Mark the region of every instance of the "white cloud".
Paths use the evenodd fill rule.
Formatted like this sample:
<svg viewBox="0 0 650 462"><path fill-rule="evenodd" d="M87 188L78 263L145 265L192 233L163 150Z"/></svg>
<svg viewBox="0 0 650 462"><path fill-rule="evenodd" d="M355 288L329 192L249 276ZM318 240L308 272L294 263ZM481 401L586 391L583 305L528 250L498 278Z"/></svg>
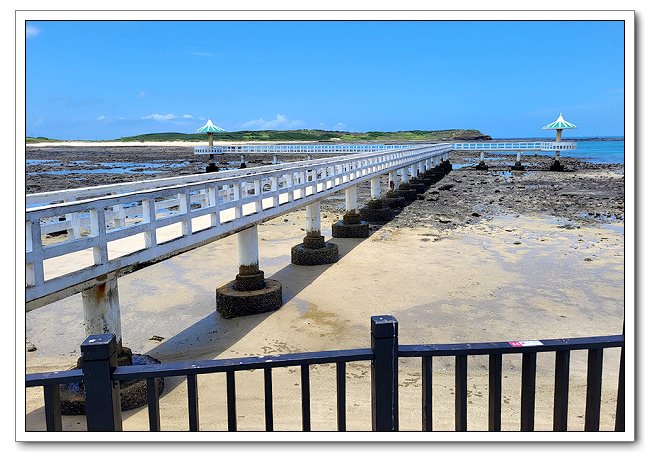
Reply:
<svg viewBox="0 0 650 462"><path fill-rule="evenodd" d="M101 116L97 117L97 120L100 121L106 120L106 117L103 115L99 115Z"/></svg>
<svg viewBox="0 0 650 462"><path fill-rule="evenodd" d="M211 58L217 57L217 55L213 53L209 52L197 51L191 53L192 55L196 56L209 57L213 57Z"/></svg>
<svg viewBox="0 0 650 462"><path fill-rule="evenodd" d="M40 29L36 27L31 25L27 25L25 29L26 37L27 39L32 38L36 36L40 33Z"/></svg>
<svg viewBox="0 0 650 462"><path fill-rule="evenodd" d="M277 114L275 119L271 120L266 120L262 118L256 119L246 122L242 124L242 128L257 129L267 130L272 129L286 129L297 128L303 124L301 120L289 120L285 114Z"/></svg>
<svg viewBox="0 0 650 462"><path fill-rule="evenodd" d="M164 114L165 115L156 113L146 116L142 117L142 119L154 120L159 121L167 121L177 119L193 119L193 116L188 114L180 115L176 115L172 113Z"/></svg>
<svg viewBox="0 0 650 462"><path fill-rule="evenodd" d="M339 122L334 126L334 130L342 130L345 126L345 124L341 122Z"/></svg>

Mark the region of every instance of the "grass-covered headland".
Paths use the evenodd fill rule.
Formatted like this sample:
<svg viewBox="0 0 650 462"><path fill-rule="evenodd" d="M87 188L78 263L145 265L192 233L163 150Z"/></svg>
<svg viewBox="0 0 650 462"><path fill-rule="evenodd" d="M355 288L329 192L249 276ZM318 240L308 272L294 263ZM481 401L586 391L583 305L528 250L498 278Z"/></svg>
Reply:
<svg viewBox="0 0 650 462"><path fill-rule="evenodd" d="M258 141L305 141L328 142L340 141L347 142L378 141L436 141L459 140L488 140L493 139L488 135L484 135L480 131L471 129L423 130L400 131L392 132L374 131L362 133L353 132L313 130L305 129L301 130L287 130L283 131L271 130L224 132L214 134L214 141L231 141L235 142ZM152 133L120 138L106 141L159 142L166 141L182 141L203 142L207 141L207 134L191 134L167 132L168 133ZM30 143L37 142L58 141L53 139L41 137L28 137L25 142Z"/></svg>

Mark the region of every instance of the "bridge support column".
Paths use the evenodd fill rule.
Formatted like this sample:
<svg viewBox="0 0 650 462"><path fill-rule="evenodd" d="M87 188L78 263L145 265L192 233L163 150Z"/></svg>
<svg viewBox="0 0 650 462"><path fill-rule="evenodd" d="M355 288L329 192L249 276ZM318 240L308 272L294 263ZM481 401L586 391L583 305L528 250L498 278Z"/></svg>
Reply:
<svg viewBox="0 0 650 462"><path fill-rule="evenodd" d="M421 180L422 181L429 186L439 181L448 173L445 169L445 165L442 161L442 155L437 155L432 161L432 169L428 170Z"/></svg>
<svg viewBox="0 0 650 462"><path fill-rule="evenodd" d="M325 242L320 230L320 216L321 212L320 201L306 206L306 232L307 234L302 243L291 248L291 260L293 264L300 265L309 266L334 263L338 260L338 246L330 242Z"/></svg>
<svg viewBox="0 0 650 462"><path fill-rule="evenodd" d="M453 168L451 163L449 160L449 153L444 153L442 156L442 160L441 164L443 171L445 174L451 172Z"/></svg>
<svg viewBox="0 0 650 462"><path fill-rule="evenodd" d="M346 201L346 212L343 217L343 220L336 221L332 226L332 236L336 238L365 238L369 236L369 227L367 221L362 221L358 208L357 185L345 189Z"/></svg>
<svg viewBox="0 0 650 462"><path fill-rule="evenodd" d="M382 200L382 204L384 207L388 207L392 209L402 209L405 205L405 198L400 195L397 190L398 186L397 171L390 171L388 174L388 180L389 190L386 195L386 197Z"/></svg>
<svg viewBox="0 0 650 462"><path fill-rule="evenodd" d="M365 207L361 208L360 213L361 219L371 223L384 223L390 221L394 216L394 215L390 207L386 206L381 199L381 188L380 177L377 176L370 179L370 189L371 199Z"/></svg>
<svg viewBox="0 0 650 462"><path fill-rule="evenodd" d="M216 163L215 164L214 154L211 153L209 159L207 167L206 165L205 172L208 173L215 172L219 171L219 169Z"/></svg>
<svg viewBox="0 0 650 462"><path fill-rule="evenodd" d="M516 161L514 165L514 166L511 167L511 170L523 171L525 169L521 162L521 151L517 151Z"/></svg>
<svg viewBox="0 0 650 462"><path fill-rule="evenodd" d="M84 316L84 328L86 337L90 335L112 333L116 336L118 359L118 365L130 365L132 358L131 350L122 346L121 316L119 302L117 278L111 278L107 282L83 291L82 294L82 300Z"/></svg>
<svg viewBox="0 0 650 462"><path fill-rule="evenodd" d="M477 170L488 170L488 167L486 163L485 162L484 153L482 150L480 153L479 163L476 167Z"/></svg>
<svg viewBox="0 0 650 462"><path fill-rule="evenodd" d="M399 196L404 198L406 202L411 202L417 199L417 193L416 189L409 184L409 168L405 167L400 170L400 183L396 192Z"/></svg>
<svg viewBox="0 0 650 462"><path fill-rule="evenodd" d="M418 164L413 164L411 172L409 183L411 189L415 189L417 194L423 194L428 188L429 184L423 181L420 175L422 175L424 170L423 162L419 162Z"/></svg>
<svg viewBox="0 0 650 462"><path fill-rule="evenodd" d="M279 163L278 160L278 158L276 154L273 154L273 158L272 163L274 165Z"/></svg>
<svg viewBox="0 0 650 462"><path fill-rule="evenodd" d="M118 291L117 277L109 277L105 282L89 289L82 291L82 301L84 317L84 327L86 338L91 335L104 334L114 334L116 340L117 366L138 365L157 364L161 362L148 355L133 354L129 348L123 347L122 341L121 318ZM60 386L60 392L61 414L66 415L82 415L86 413L85 394L83 385L73 383ZM147 380L133 381L120 381L120 397L121 407L123 411L143 406L147 403ZM160 394L164 388L164 382L162 378L156 378L156 386ZM82 355L77 361L76 368L80 370L83 366L84 359Z"/></svg>
<svg viewBox="0 0 650 462"><path fill-rule="evenodd" d="M232 318L277 310L282 306L282 284L276 280L264 278L264 272L259 269L258 242L258 232L257 225L251 227L237 233L238 241L239 271L234 280L216 289L216 310L223 318Z"/></svg>
<svg viewBox="0 0 650 462"><path fill-rule="evenodd" d="M240 167L241 169L246 168L245 157L246 156L242 153L240 156Z"/></svg>

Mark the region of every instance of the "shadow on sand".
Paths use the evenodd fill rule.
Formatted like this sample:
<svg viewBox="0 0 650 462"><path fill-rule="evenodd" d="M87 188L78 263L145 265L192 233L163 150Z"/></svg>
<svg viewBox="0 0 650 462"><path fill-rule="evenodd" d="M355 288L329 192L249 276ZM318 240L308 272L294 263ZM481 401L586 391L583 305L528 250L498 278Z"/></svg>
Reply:
<svg viewBox="0 0 650 462"><path fill-rule="evenodd" d="M146 353L146 354L165 362L180 361L198 359L211 359L227 351L231 352L233 358L242 355L231 347L274 312L252 315L231 319L224 319L216 311L195 323ZM280 270L266 277L280 281L283 287L283 306L293 299L304 289L311 284L326 271L333 265L302 266L290 264ZM352 239L332 238L329 242L336 243L339 248L339 260L343 258L366 239ZM166 378L163 396L172 391L186 380L183 376ZM140 409L136 409L122 413L127 417ZM381 227L371 227L371 235Z"/></svg>

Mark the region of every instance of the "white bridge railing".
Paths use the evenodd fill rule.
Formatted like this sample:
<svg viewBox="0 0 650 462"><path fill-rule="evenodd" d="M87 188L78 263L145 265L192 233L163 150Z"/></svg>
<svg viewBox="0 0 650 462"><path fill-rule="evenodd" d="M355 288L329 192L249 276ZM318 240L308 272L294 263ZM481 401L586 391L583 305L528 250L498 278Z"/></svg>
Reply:
<svg viewBox="0 0 650 462"><path fill-rule="evenodd" d="M27 310L34 309L96 285L108 275L120 275L189 250L317 201L376 176L431 159L440 160L453 149L451 144L438 144L308 161L158 180L28 196L28 204L50 199L56 194L62 203L27 207L26 213L26 294ZM43 240L45 225L72 216L76 217L79 232L68 236L67 240L47 245ZM86 264L77 269L56 261L60 258L80 252L87 256ZM111 219L116 209L124 214L121 220ZM100 197L78 199L84 195L100 193Z"/></svg>
<svg viewBox="0 0 650 462"><path fill-rule="evenodd" d="M28 208L53 204L71 202L81 200L139 191L149 190L198 182L226 178L246 177L254 173L260 173L277 171L280 167L276 164L244 169L234 169L211 173L205 173L158 179L145 180L57 191L30 194L26 195L26 204ZM71 213L64 216L54 217L41 222L42 233L47 234L59 232L66 232L75 237L79 237L80 229L79 213ZM134 207L124 208L119 204L106 211L106 221L119 227L124 225L125 220L141 214L141 208ZM173 198L167 201L156 203L157 210L179 205L178 200ZM313 161L308 160L289 163L292 168L307 165L312 165ZM202 201L207 200L207 192L204 190L196 193L195 198Z"/></svg>
<svg viewBox="0 0 650 462"><path fill-rule="evenodd" d="M405 149L413 146L411 145L399 145L365 144L352 145L344 144L309 144L305 145L297 144L289 144L287 145L249 145L207 146L199 146L194 148L194 154L219 154L228 153L232 154L261 153L286 154L293 154L338 153L377 152L398 149Z"/></svg>
<svg viewBox="0 0 650 462"><path fill-rule="evenodd" d="M498 142L494 143L478 142L454 143L453 150L464 151L470 151L474 150L483 151L552 151L575 150L577 146L577 142L565 141L559 142Z"/></svg>

